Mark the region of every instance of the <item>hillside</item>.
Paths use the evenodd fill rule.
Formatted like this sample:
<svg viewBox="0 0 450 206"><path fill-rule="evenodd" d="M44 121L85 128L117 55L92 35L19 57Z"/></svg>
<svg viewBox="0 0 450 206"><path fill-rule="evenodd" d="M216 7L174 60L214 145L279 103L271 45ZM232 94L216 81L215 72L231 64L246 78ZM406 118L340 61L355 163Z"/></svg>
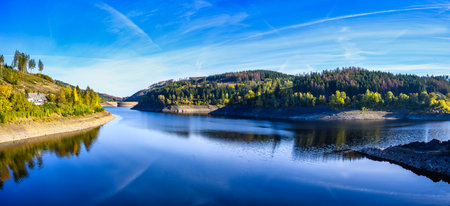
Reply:
<svg viewBox="0 0 450 206"><path fill-rule="evenodd" d="M306 74L302 75L290 75L272 71L259 70L220 74L204 77L194 77L177 81L170 80L151 87L147 90L143 90L133 96L142 95L139 105L171 106L190 105L211 105L220 107L233 106L259 107L268 108L303 107L327 106L337 110L348 109L363 109L386 110L399 109L419 112L450 113L450 84L448 76L424 77L414 75L394 74L386 72L372 71L354 67L346 68Z"/></svg>
<svg viewBox="0 0 450 206"><path fill-rule="evenodd" d="M101 102L119 101L122 101L122 98L120 97L118 97L104 93L97 92L101 100ZM69 84L65 82L59 80L55 80L55 82L56 84L64 86L64 87L69 86L72 88L76 88L76 86Z"/></svg>
<svg viewBox="0 0 450 206"><path fill-rule="evenodd" d="M12 86L14 92L24 92L26 91L31 92L37 92L47 94L57 94L63 86L52 80L49 76L42 74L31 74L25 73L15 70L8 66L4 66L1 71L2 74L0 80L0 85L8 85Z"/></svg>
<svg viewBox="0 0 450 206"><path fill-rule="evenodd" d="M82 116L102 111L104 111L100 104L100 99L97 93L88 87L84 90L77 87L62 84L58 81L54 81L51 77L41 74L32 74L36 62L27 54L16 51L12 66L4 65L3 55L0 55L0 123L35 120L45 118L49 120L56 117L77 116ZM43 71L43 63L39 59L39 70ZM30 102L25 96L29 94Z"/></svg>

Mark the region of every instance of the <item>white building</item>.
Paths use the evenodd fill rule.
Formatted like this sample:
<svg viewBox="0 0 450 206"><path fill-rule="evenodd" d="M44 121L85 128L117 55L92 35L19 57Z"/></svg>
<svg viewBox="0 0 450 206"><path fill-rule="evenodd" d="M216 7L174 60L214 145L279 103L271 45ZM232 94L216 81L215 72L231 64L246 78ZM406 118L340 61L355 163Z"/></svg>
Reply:
<svg viewBox="0 0 450 206"><path fill-rule="evenodd" d="M36 105L42 105L46 103L47 102L47 98L43 94L39 93L28 93L24 96L29 100L27 101L31 102Z"/></svg>

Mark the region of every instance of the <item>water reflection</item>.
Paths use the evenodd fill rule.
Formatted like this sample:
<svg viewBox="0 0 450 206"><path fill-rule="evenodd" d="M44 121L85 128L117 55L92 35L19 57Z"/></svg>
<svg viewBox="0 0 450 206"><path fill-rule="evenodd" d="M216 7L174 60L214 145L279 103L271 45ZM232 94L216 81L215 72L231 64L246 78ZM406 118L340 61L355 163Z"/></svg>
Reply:
<svg viewBox="0 0 450 206"><path fill-rule="evenodd" d="M0 145L0 189L3 189L3 183L11 179L13 179L16 183L20 182L25 178L29 176L29 170L33 170L35 168L42 168L44 163L42 158L45 153L53 154L60 158L69 158L73 156L79 156L83 146L86 151L89 151L97 138L99 132L99 128L97 128L84 133L67 137L54 138L18 145Z"/></svg>
<svg viewBox="0 0 450 206"><path fill-rule="evenodd" d="M330 160L350 160L363 158L361 156L347 151L360 149L364 147L388 147L394 145L405 144L415 141L428 141L432 139L446 140L450 138L448 127L448 122L393 121L354 121L332 122L293 122L235 119L201 116L175 115L172 114L118 111L124 117L122 122L136 128L160 131L173 136L185 138L193 136L206 138L221 144L227 144L249 150L256 149L247 145L256 145L256 148L266 145L271 147L271 153L276 152L281 143L290 145L293 160L323 161Z"/></svg>

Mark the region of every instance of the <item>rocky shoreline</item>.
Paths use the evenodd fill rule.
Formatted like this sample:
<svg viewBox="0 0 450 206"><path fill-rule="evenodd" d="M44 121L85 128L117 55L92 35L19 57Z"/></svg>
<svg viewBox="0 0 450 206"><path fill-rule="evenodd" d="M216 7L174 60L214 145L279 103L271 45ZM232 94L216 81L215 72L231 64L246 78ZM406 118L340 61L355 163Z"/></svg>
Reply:
<svg viewBox="0 0 450 206"><path fill-rule="evenodd" d="M388 161L392 163L398 164L406 168L410 168L417 173L432 177L429 178L438 180L440 179L450 183L450 140L446 141L441 141L434 139L428 143L420 142L414 142L409 144L389 147L384 149L378 148L365 148L358 151L359 153L363 154L372 159L384 161Z"/></svg>
<svg viewBox="0 0 450 206"><path fill-rule="evenodd" d="M59 118L49 121L26 121L19 124L0 124L0 144L13 142L20 141L32 138L41 137L51 135L61 134L80 131L95 128L107 123L116 117L108 112L105 111L82 117L63 117Z"/></svg>
<svg viewBox="0 0 450 206"><path fill-rule="evenodd" d="M231 106L223 107L200 105L169 106L147 105L137 104L133 109L142 111L181 114L202 115L206 115L230 117L243 118L264 119L279 120L302 121L329 121L352 120L436 120L450 120L450 114L417 113L411 113L399 111L395 112L391 111L372 111L352 110L338 111L324 106L320 106L308 108L304 107L274 108L260 108L241 106Z"/></svg>

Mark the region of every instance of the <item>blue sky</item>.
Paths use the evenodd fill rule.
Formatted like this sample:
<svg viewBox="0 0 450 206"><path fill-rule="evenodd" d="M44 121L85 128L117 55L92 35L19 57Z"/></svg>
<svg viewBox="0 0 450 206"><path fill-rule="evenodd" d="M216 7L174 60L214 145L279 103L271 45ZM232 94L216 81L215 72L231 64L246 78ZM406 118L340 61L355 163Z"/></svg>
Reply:
<svg viewBox="0 0 450 206"><path fill-rule="evenodd" d="M64 0L42 1L1 0L0 25L0 54L4 54L9 64L15 49L28 53L34 58L41 58L45 65L45 73L55 78L82 87L90 86L98 91L120 96L127 96L158 81L172 79L254 69L268 69L293 74L349 66L358 66L373 70L382 70L396 73L429 74L450 74L450 1L420 1L408 0L372 1L326 0L304 1L293 0L275 1L261 1L203 0L181 1L158 0L148 1L108 1Z"/></svg>

